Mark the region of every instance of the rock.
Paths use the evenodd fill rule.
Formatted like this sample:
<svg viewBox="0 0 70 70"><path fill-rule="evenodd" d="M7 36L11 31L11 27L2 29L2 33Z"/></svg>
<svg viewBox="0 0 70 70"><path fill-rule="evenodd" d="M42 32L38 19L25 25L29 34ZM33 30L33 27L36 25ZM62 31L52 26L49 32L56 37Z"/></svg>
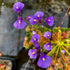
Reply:
<svg viewBox="0 0 70 70"><path fill-rule="evenodd" d="M16 44L16 48L14 48L16 50L12 53L9 52L13 49L13 48L12 48L17 41L18 39L19 34L17 30L13 27L13 24L17 17L17 15L13 10L13 9L5 7L7 6L2 6L1 9L0 22L0 52L4 53L2 54L4 55L8 55L12 56L13 54L13 56L17 55L17 48L18 44ZM14 16L14 14L15 14L15 15Z"/></svg>

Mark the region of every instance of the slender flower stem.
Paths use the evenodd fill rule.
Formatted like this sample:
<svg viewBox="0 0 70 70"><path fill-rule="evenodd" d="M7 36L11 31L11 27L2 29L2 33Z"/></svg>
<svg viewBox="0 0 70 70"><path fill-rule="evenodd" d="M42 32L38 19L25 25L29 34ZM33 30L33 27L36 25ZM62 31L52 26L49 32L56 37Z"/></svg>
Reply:
<svg viewBox="0 0 70 70"><path fill-rule="evenodd" d="M55 57L55 64L56 62L56 61L58 54L60 46L59 48L58 46L57 51Z"/></svg>
<svg viewBox="0 0 70 70"><path fill-rule="evenodd" d="M26 20L22 18L22 19L30 25L29 21Z"/></svg>
<svg viewBox="0 0 70 70"><path fill-rule="evenodd" d="M65 63L67 63L67 61L66 61L64 56L62 52L61 51L61 55Z"/></svg>
<svg viewBox="0 0 70 70"><path fill-rule="evenodd" d="M56 44L57 42L58 41L53 42L52 40L51 42L52 44Z"/></svg>
<svg viewBox="0 0 70 70"><path fill-rule="evenodd" d="M43 27L42 28L43 25L41 19L39 22L40 22L42 29Z"/></svg>
<svg viewBox="0 0 70 70"><path fill-rule="evenodd" d="M65 19L70 8L70 7L69 7L66 12L60 24L58 25L61 26L62 25Z"/></svg>
<svg viewBox="0 0 70 70"><path fill-rule="evenodd" d="M67 62L65 58L63 53L61 51L61 55L65 63L65 65L68 69L69 68L67 64Z"/></svg>
<svg viewBox="0 0 70 70"><path fill-rule="evenodd" d="M66 48L62 47L67 53L69 56L70 54Z"/></svg>
<svg viewBox="0 0 70 70"><path fill-rule="evenodd" d="M20 37L17 41L13 47L14 49L16 46L16 44L24 37ZM11 50L10 53L14 51L12 50Z"/></svg>
<svg viewBox="0 0 70 70"><path fill-rule="evenodd" d="M49 56L54 50L55 52L56 47L57 49L57 44L47 55Z"/></svg>
<svg viewBox="0 0 70 70"><path fill-rule="evenodd" d="M62 44L65 46L70 46L70 44Z"/></svg>
<svg viewBox="0 0 70 70"><path fill-rule="evenodd" d="M43 24L41 23L40 23L41 25Z"/></svg>
<svg viewBox="0 0 70 70"><path fill-rule="evenodd" d="M26 70L27 67L29 63L30 59L31 58L29 58L27 63L24 68L24 70Z"/></svg>

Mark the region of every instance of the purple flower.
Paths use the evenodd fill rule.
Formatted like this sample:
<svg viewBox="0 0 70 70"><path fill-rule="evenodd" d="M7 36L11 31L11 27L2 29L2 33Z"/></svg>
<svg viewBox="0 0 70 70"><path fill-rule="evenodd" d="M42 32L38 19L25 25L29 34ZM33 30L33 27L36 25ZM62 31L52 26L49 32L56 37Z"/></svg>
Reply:
<svg viewBox="0 0 70 70"><path fill-rule="evenodd" d="M21 19L21 18L17 18L19 19L12 25L17 29L22 29L28 24Z"/></svg>
<svg viewBox="0 0 70 70"><path fill-rule="evenodd" d="M33 25L39 22L41 22L41 18L43 17L44 13L40 11L38 11L33 15L35 16L31 15L27 16L27 18L25 19L29 20L31 26L32 25Z"/></svg>
<svg viewBox="0 0 70 70"><path fill-rule="evenodd" d="M39 39L40 35L36 34L34 34L31 38L31 42L34 42L32 43L37 42L39 41Z"/></svg>
<svg viewBox="0 0 70 70"><path fill-rule="evenodd" d="M37 50L35 49L30 49L28 53L28 55L29 55L31 59L36 59L37 57Z"/></svg>
<svg viewBox="0 0 70 70"><path fill-rule="evenodd" d="M29 20L30 24L30 25L34 25L35 24L38 22L37 18L33 17Z"/></svg>
<svg viewBox="0 0 70 70"><path fill-rule="evenodd" d="M54 24L54 20L53 16L51 16L49 17L44 19L45 22L50 26L52 26Z"/></svg>
<svg viewBox="0 0 70 70"><path fill-rule="evenodd" d="M51 37L51 32L48 31L44 33L44 37L48 38L49 40Z"/></svg>
<svg viewBox="0 0 70 70"><path fill-rule="evenodd" d="M44 45L45 50L51 51L50 50L52 49L51 44L50 42Z"/></svg>
<svg viewBox="0 0 70 70"><path fill-rule="evenodd" d="M38 43L34 42L35 49L40 50L40 45Z"/></svg>
<svg viewBox="0 0 70 70"><path fill-rule="evenodd" d="M65 50L60 51L64 54L65 54Z"/></svg>
<svg viewBox="0 0 70 70"><path fill-rule="evenodd" d="M13 6L13 10L17 12L20 12L24 6L24 4L20 2L16 2Z"/></svg>
<svg viewBox="0 0 70 70"><path fill-rule="evenodd" d="M50 66L51 61L51 57L44 54L45 55L42 55L40 56L38 61L37 64L39 67L44 68L48 68L46 67Z"/></svg>
<svg viewBox="0 0 70 70"><path fill-rule="evenodd" d="M34 14L34 18L35 17L40 20L44 15L44 13L40 11L38 11Z"/></svg>
<svg viewBox="0 0 70 70"><path fill-rule="evenodd" d="M29 19L33 18L33 15L30 15L26 17L27 20L31 20Z"/></svg>
<svg viewBox="0 0 70 70"><path fill-rule="evenodd" d="M34 31L32 31L33 36L35 34L37 33Z"/></svg>

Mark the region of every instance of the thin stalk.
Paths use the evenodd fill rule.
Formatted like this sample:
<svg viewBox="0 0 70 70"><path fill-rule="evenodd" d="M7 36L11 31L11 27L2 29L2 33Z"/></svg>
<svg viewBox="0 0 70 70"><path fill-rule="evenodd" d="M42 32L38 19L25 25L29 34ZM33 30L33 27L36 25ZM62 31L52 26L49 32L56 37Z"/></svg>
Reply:
<svg viewBox="0 0 70 70"><path fill-rule="evenodd" d="M67 62L62 52L61 53L62 59L64 60L65 64L66 67L69 68L67 64Z"/></svg>
<svg viewBox="0 0 70 70"><path fill-rule="evenodd" d="M27 63L24 68L24 70L26 70L27 67L29 63L30 59L31 58L29 58Z"/></svg>
<svg viewBox="0 0 70 70"><path fill-rule="evenodd" d="M65 46L70 46L70 44L62 44Z"/></svg>
<svg viewBox="0 0 70 70"><path fill-rule="evenodd" d="M52 44L58 43L55 41L56 42L51 41Z"/></svg>
<svg viewBox="0 0 70 70"><path fill-rule="evenodd" d="M58 55L58 54L60 46L59 48L58 46L57 51L55 57L55 63Z"/></svg>
<svg viewBox="0 0 70 70"><path fill-rule="evenodd" d="M30 26L30 22L24 19L23 20L29 24Z"/></svg>
<svg viewBox="0 0 70 70"><path fill-rule="evenodd" d="M55 52L56 47L57 49L57 44L47 55L49 56L54 50Z"/></svg>
<svg viewBox="0 0 70 70"><path fill-rule="evenodd" d="M62 42L61 41L61 29L59 29L58 32L58 41Z"/></svg>
<svg viewBox="0 0 70 70"><path fill-rule="evenodd" d="M67 63L67 62L62 52L61 51L61 55L65 63Z"/></svg>
<svg viewBox="0 0 70 70"><path fill-rule="evenodd" d="M70 8L70 5L66 12L60 24L58 25L61 26L62 25L65 19Z"/></svg>
<svg viewBox="0 0 70 70"><path fill-rule="evenodd" d="M24 37L20 37L17 41L13 47L13 48L17 47L16 44L20 42L19 41ZM11 53L15 50L13 49L9 52Z"/></svg>

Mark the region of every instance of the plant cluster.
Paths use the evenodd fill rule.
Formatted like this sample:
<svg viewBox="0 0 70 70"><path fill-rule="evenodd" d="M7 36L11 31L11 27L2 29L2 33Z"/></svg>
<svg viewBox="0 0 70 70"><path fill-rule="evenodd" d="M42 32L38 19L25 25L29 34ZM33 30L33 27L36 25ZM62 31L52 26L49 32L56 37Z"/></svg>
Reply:
<svg viewBox="0 0 70 70"><path fill-rule="evenodd" d="M39 57L37 63L38 66L42 68L46 68L54 64L56 64L57 60L56 60L58 56L59 61L60 60L61 60L63 59L65 63L64 63L67 68L70 68L68 65L67 60L66 62L65 56L66 56L70 55L70 47L69 49L70 45L70 33L67 29L67 31L63 29L63 31L61 27L57 27L52 29L52 30L48 28L47 28L41 24L44 22L46 22L48 26L53 26L54 22L54 20L53 16L47 17L49 18L43 18L45 19L41 18L45 15L44 14L42 11L38 11L33 15L28 15L26 18L26 20L21 17L21 11L24 6L24 4L20 2L18 2L14 4L13 7L14 11L16 11L19 15L17 19L17 21L12 25L17 29L22 29L27 25L27 21L29 21L30 25L27 26L26 31L27 32L26 36L24 40L23 46L27 49L29 49L28 54L30 58L35 60L37 57L37 56ZM35 24L40 23L41 25L42 26L38 26ZM54 63L50 60L55 59L54 60ZM60 58L62 55L62 59ZM51 58L52 56L52 59Z"/></svg>

